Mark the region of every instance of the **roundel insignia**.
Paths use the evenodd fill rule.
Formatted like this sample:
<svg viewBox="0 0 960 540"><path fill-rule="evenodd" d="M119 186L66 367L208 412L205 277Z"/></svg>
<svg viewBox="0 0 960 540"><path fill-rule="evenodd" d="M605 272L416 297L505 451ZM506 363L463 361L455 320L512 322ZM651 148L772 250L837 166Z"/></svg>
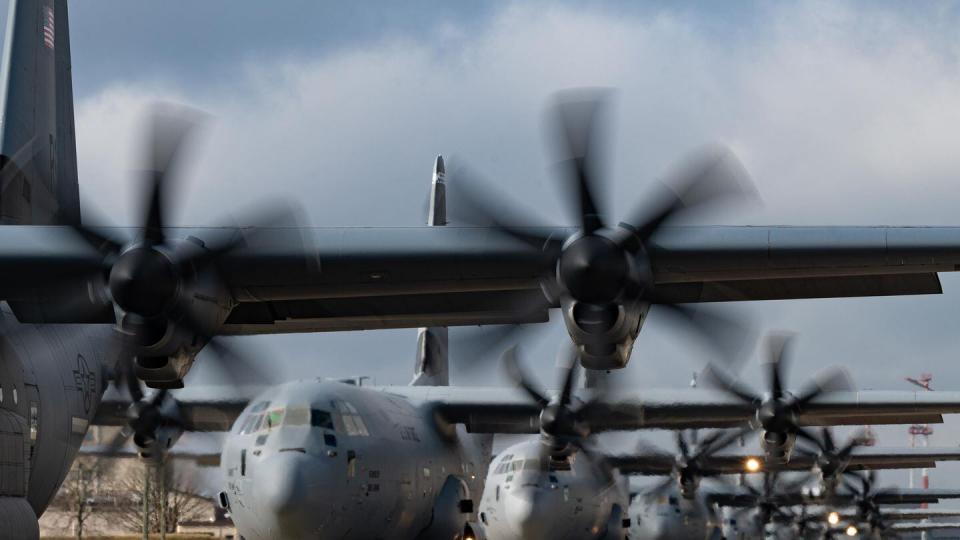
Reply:
<svg viewBox="0 0 960 540"><path fill-rule="evenodd" d="M73 371L76 390L81 394L84 409L85 413L89 413L93 403L96 390L96 375L90 370L86 361L82 354L77 354L77 368Z"/></svg>

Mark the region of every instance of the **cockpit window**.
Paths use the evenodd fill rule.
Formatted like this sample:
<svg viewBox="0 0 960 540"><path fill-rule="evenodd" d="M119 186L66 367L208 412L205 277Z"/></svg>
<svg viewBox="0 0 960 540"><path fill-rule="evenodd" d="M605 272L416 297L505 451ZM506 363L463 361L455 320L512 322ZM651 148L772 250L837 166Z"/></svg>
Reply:
<svg viewBox="0 0 960 540"><path fill-rule="evenodd" d="M275 427L279 427L282 423L284 417L285 409L275 409L270 411L266 414L267 426L266 426L269 430Z"/></svg>
<svg viewBox="0 0 960 540"><path fill-rule="evenodd" d="M237 426L237 434L244 434L249 428L249 426L253 417L252 415L247 415Z"/></svg>
<svg viewBox="0 0 960 540"><path fill-rule="evenodd" d="M238 432L240 434L249 434L257 432L259 430L263 416L262 414L249 414L242 424Z"/></svg>
<svg viewBox="0 0 960 540"><path fill-rule="evenodd" d="M329 412L317 409L312 409L310 412L310 424L314 427L316 427L333 430L334 428L331 414Z"/></svg>
<svg viewBox="0 0 960 540"><path fill-rule="evenodd" d="M528 459L523 461L523 470L539 470L539 459Z"/></svg>
<svg viewBox="0 0 960 540"><path fill-rule="evenodd" d="M358 411L352 404L342 401L336 401L337 410L340 414L344 429L348 435L355 436L368 436L369 434L364 422Z"/></svg>
<svg viewBox="0 0 960 540"><path fill-rule="evenodd" d="M303 426L310 425L311 415L310 409L306 408L288 408L283 422L284 426Z"/></svg>
<svg viewBox="0 0 960 540"><path fill-rule="evenodd" d="M262 401L257 403L252 407L251 406L250 412L253 413L262 412L268 408L270 403L269 401Z"/></svg>

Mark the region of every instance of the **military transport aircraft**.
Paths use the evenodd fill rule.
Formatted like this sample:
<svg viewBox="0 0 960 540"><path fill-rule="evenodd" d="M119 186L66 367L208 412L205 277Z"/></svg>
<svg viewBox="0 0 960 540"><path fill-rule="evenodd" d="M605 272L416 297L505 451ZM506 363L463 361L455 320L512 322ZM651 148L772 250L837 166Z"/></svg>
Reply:
<svg viewBox="0 0 960 540"><path fill-rule="evenodd" d="M745 483L740 490L721 490L711 494L711 501L720 506L735 510L724 518L724 536L728 538L796 538L796 525L809 524L809 516L818 521L820 514L806 512L806 505L813 503L835 510L850 506L856 509L856 521L864 526L854 528L861 533L878 534L888 527L881 507L892 505L935 503L942 499L960 499L960 491L945 489L901 488L875 488L876 470L871 469L868 474L858 473L859 483L848 482L845 490L832 495L830 499L823 498L818 501L811 501L807 493L780 489L777 472L764 473L762 486L757 488Z"/></svg>
<svg viewBox="0 0 960 540"><path fill-rule="evenodd" d="M715 509L716 499L744 493L743 489L698 490L701 478L774 470L780 472L813 472L818 482L834 482L834 477L855 471L883 468L914 468L941 460L960 460L960 450L954 448L895 449L872 447L864 448L852 443L836 449L829 441L817 453L805 451L785 461L779 452L762 454L724 453L725 449L755 429L750 425L737 429L712 432L704 436L687 438L682 431L676 431L677 453L668 453L643 447L628 455L606 455L592 448L588 436L597 430L589 423L564 410L577 401L571 393L576 365L571 359L561 363L567 370L561 381L559 395L552 398L541 390L521 371L513 353L504 356L519 385L537 398L531 401L542 406L540 438L519 443L504 449L491 465L478 513L485 537L494 540L523 540L577 538L620 538L627 530L631 538L706 538L722 521ZM656 475L668 477L666 481L643 495L628 490L623 475ZM811 500L833 500L834 491L808 489L802 493ZM810 401L845 394L841 392L821 392ZM694 422L711 423L704 415ZM685 425L679 417L673 427ZM590 405L580 401L582 408Z"/></svg>
<svg viewBox="0 0 960 540"><path fill-rule="evenodd" d="M731 474L741 471L749 457L757 459L761 469L773 465L785 470L807 470L820 465L820 456L800 455L783 465L779 456L767 465L763 456L716 454L746 430L706 436L693 457L645 452L627 456L593 454L585 438L591 431L604 431L603 422L613 422L612 429L629 429L629 422L645 426L737 425L738 421L722 406L742 402L721 392L699 391L719 401L685 404L671 395L668 405L650 403L625 394L622 402L602 405L620 417L597 410L598 423L572 433L567 422L588 426L568 408L573 404L600 406L588 389L576 400L573 387L577 363L568 355L562 393L555 401L541 394L532 402L514 390L497 388L444 388L449 382L447 329L435 327L420 329L415 374L412 387L367 387L336 381L301 381L271 388L256 396L229 386L218 394L196 386L174 396L164 390L135 400L150 405L152 425L130 424L126 399L107 399L101 405L95 423L133 427L135 443L143 457L161 459L185 430L231 429L222 451L216 451L227 483L219 497L246 538L302 537L322 528L326 534L406 538L565 538L623 538L629 529L633 537L656 538L661 533L708 531L718 521L709 503L689 496L689 482L697 475ZM960 458L956 450L922 449L895 452L873 449L838 452L847 468L933 465L935 460ZM621 473L675 475L678 488L685 494L681 515L673 497L667 497L669 513L661 515L664 506L628 494ZM513 446L501 453L490 469L491 433L533 431L539 424L540 438ZM430 223L436 226L445 222L443 161L438 157L434 170ZM817 383L798 395L807 395L795 411L801 412L839 394ZM511 351L505 356L510 372L528 393L535 390ZM899 410L908 415L925 414L914 400L906 408L890 403L875 410L888 414ZM630 413L638 407L660 411L666 423L657 424ZM739 422L755 418L757 404L742 405ZM859 423L872 413L851 409L843 414L863 415L845 421ZM719 424L700 411L706 407L723 416ZM770 362L782 362L783 342ZM310 494L319 492L331 494L318 499ZM482 491L479 512L473 505ZM780 378L781 367L770 372ZM885 401L898 396L884 393ZM684 408L695 414L686 419Z"/></svg>
<svg viewBox="0 0 960 540"><path fill-rule="evenodd" d="M937 271L955 271L960 263L960 228L837 227L665 227L677 217L716 203L749 195L742 168L729 152L706 153L679 169L666 190L616 225L599 205L598 96L566 96L554 109L576 227L518 227L502 209L510 205L474 196L474 208L494 226L458 228L282 228L270 212L253 227L170 228L167 213L176 203L169 185L192 122L169 110L155 118L147 154L142 226L131 229L87 226L81 219L73 108L67 0L11 0L3 60L0 111L0 284L0 300L4 301L0 442L10 458L0 473L0 515L9 516L7 529L35 537L35 516L43 512L64 477L90 420L98 410L106 369L121 374L133 395L135 377L158 389L180 386L201 347L224 351L213 336L546 321L549 309L559 308L584 366L611 369L625 366L651 306L685 315L684 303L776 299L941 293ZM155 403L136 400L131 427L141 433L155 430ZM952 409L941 403L925 410L931 414ZM731 403L737 421L746 408ZM692 425L699 425L698 413L687 416Z"/></svg>
<svg viewBox="0 0 960 540"><path fill-rule="evenodd" d="M739 425L753 418L754 412L722 393L705 390L650 390L643 396L591 396L589 391L571 391L567 399L550 399L545 407L514 387L446 387L447 361L441 335L424 338L440 346L421 348L416 365L426 368L410 386L374 386L317 379L292 382L272 387L251 398L227 386L218 394L207 387L192 386L172 392L156 391L164 397L155 410L158 425L150 452L164 452L186 430L229 430L219 457L226 484L220 498L245 538L303 538L323 529L325 534L380 538L470 538L475 515L491 538L520 538L511 526L522 526L523 538L535 538L533 525L548 507L558 512L556 522L582 538L622 534L628 499L611 472L613 465L636 472L646 465L670 475L664 456L610 456L610 466L590 443L559 427L567 420L589 428L589 433L626 430ZM929 393L881 392L883 403L873 399L870 392L834 392L823 394L809 405L816 413L802 415L802 422L829 424L838 418L854 419L857 424L889 421L870 412L873 407L888 412L901 407L907 419ZM507 450L490 464L492 433L540 433L540 437ZM102 402L95 421L101 425L128 425L127 400ZM895 458L916 465L957 458L957 452L932 449L910 450ZM866 468L890 463L893 459L872 448L850 458L854 466ZM741 468L745 455L734 458L717 455L718 463ZM796 470L806 470L812 463L797 456ZM580 403L578 409L562 413L561 404ZM932 402L931 410L943 410L943 403ZM828 411L843 411L841 416L823 415Z"/></svg>

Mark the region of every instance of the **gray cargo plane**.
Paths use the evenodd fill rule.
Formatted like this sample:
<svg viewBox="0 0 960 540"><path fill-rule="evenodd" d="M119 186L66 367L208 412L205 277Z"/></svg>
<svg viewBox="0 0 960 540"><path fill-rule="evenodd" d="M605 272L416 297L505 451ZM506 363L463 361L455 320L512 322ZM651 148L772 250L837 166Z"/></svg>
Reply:
<svg viewBox="0 0 960 540"><path fill-rule="evenodd" d="M597 204L597 150L591 126L596 99L565 101L557 106L562 153L572 179L576 227L515 227L502 214L490 213L494 226L457 228L278 228L276 219L263 219L254 227L171 228L163 225L174 199L168 184L190 126L180 115L159 115L152 127L142 226L130 229L84 226L80 212L66 0L11 0L0 84L0 228L0 301L4 302L0 367L0 446L6 459L0 470L0 515L10 533L27 538L37 535L35 516L42 513L63 479L91 419L99 412L106 370L121 374L131 394L138 394L137 378L158 389L179 387L201 348L224 351L213 336L532 322L546 321L549 310L559 308L585 366L610 369L626 366L636 338L652 305L683 314L683 303L750 300L941 293L937 271L955 271L960 263L960 228L836 227L664 227L684 210L744 194L742 170L729 153L702 157L674 177L672 193L647 199L648 204L616 226ZM132 396L135 408L125 420L140 441L158 441L158 401ZM943 393L899 418L906 421L953 410L956 398ZM718 419L700 405L686 402L685 419L693 425ZM659 405L673 402L660 395L647 401L649 424L677 425L658 415ZM521 410L520 420L537 427L537 413L507 399L506 412ZM740 421L754 410L734 402L720 408ZM833 410L866 410L849 401Z"/></svg>
<svg viewBox="0 0 960 540"><path fill-rule="evenodd" d="M752 473L769 470L802 472L817 471L825 463L823 455L795 455L789 462L767 461L763 455L716 453L743 436L742 429L723 432L717 431L698 440L687 440L681 432L676 432L679 442L677 454L643 448L630 455L603 455L593 451L580 455L568 448L590 448L585 440L574 443L568 438L568 447L559 451L563 461L557 461L554 436L542 433L540 439L522 442L504 449L491 465L480 506L479 518L486 538L493 540L515 540L601 538L622 538L625 532L634 539L707 538L720 533L722 520L715 506L717 498L729 496L731 489L698 489L701 478ZM960 450L953 448L900 449L872 447L843 448L841 469L846 472L894 468L917 468L940 461L960 461ZM626 477L633 475L668 476L667 481L645 493L628 490ZM821 495L805 492L812 499L822 499Z"/></svg>
<svg viewBox="0 0 960 540"><path fill-rule="evenodd" d="M551 431L548 415L517 389L496 387L447 387L443 377L417 376L415 385L379 387L319 379L293 382L270 388L251 398L242 398L226 387L217 396L206 387L187 387L164 396L162 424L175 428L159 446L164 448L186 430L229 430L219 456L226 485L220 498L245 538L300 538L318 534L378 538L469 538L484 530L490 539L558 537L557 529L572 534L569 538L622 538L628 500L620 482L596 459L577 451L567 453L562 462L550 455L549 473L540 467L545 446L542 438L509 448L490 464L491 434ZM572 394L570 399L590 405L577 422L589 423L592 432L705 425L731 421L728 411L712 417L701 412L707 398L720 410L735 402L722 394L703 390L653 391L648 398L593 399L581 391ZM95 422L102 425L126 425L126 400L103 402ZM959 457L955 450L922 449L895 458L917 464ZM851 459L865 467L887 465L892 459L875 449ZM416 363L439 375L447 372L444 356L421 356ZM664 469L663 456L633 456L634 472L644 465ZM849 403L850 394L837 393L818 397L818 403L828 407ZM717 456L726 467L745 457ZM630 461L621 455L610 460L626 470ZM797 471L811 466L798 457ZM904 393L914 401L927 394ZM740 423L751 418L750 410L744 410ZM869 402L871 393L863 392L858 397ZM902 395L884 392L885 400ZM868 413L857 421L871 421Z"/></svg>

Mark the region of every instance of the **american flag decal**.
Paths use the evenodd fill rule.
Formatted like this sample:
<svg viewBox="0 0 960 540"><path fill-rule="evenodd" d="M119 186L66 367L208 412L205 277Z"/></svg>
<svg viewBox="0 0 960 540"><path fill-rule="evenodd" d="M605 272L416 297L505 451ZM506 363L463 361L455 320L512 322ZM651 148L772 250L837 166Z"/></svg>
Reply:
<svg viewBox="0 0 960 540"><path fill-rule="evenodd" d="M55 21L53 8L47 5L44 9L44 13L43 36L46 47L52 50L54 49L55 35L54 25Z"/></svg>

